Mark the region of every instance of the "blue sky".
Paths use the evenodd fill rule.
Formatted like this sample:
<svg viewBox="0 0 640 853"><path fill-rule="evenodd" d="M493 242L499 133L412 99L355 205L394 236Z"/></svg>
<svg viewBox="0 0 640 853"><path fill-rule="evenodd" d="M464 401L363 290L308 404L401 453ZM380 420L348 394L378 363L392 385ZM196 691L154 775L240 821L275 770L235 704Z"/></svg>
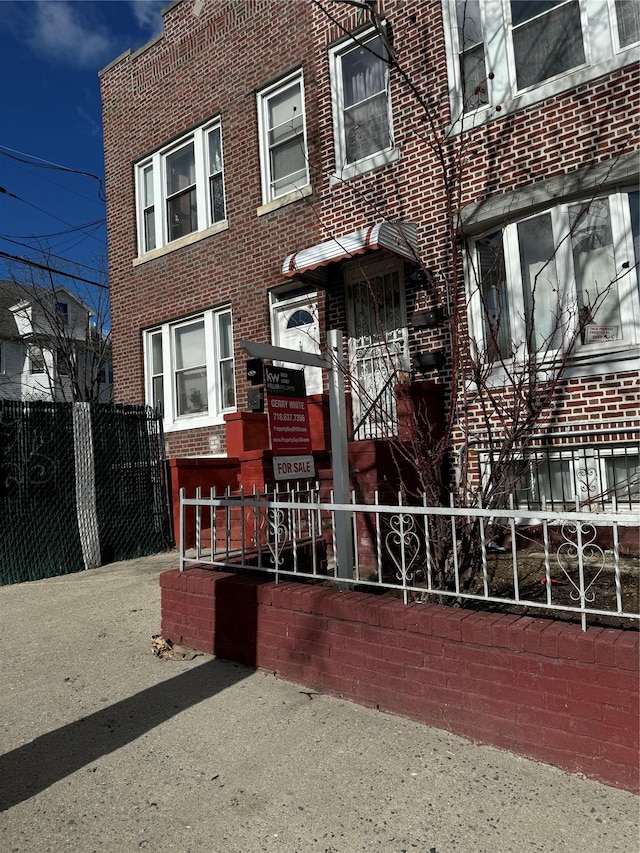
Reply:
<svg viewBox="0 0 640 853"><path fill-rule="evenodd" d="M36 247L44 246L56 256L49 263L94 281L98 269L106 263L106 241L104 193L104 170L98 71L128 48L136 49L162 30L160 10L169 3L165 0L0 0L0 188L0 252L41 260ZM23 275L30 268L0 256L0 279ZM82 295L83 285L65 278L64 283Z"/></svg>

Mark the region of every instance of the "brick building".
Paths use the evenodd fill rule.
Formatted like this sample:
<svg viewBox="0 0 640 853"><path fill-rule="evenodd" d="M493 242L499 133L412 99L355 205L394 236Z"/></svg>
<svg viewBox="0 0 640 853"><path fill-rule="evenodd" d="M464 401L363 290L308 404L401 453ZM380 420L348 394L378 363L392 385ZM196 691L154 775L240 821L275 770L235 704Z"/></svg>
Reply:
<svg viewBox="0 0 640 853"><path fill-rule="evenodd" d="M455 463L482 472L496 447L530 455L528 472L517 488L530 498L545 489L567 498L580 491L637 496L637 450L640 307L638 291L638 71L640 23L636 4L622 0L568 0L544 3L491 0L387 0L383 3L331 3L326 0L177 0L163 9L164 32L145 46L120 56L101 72L106 172L115 398L122 403L145 403L162 408L169 457L191 459L204 480L205 458L250 459L253 473L230 484L268 478L264 415L250 411L242 339L323 352L327 329L343 329L349 365L351 463L362 492L380 482L389 469L387 442L416 437L402 416L419 408L432 445L443 436ZM324 413L322 374L305 370L316 426ZM542 401L525 440L512 423L528 415ZM316 451L327 449L322 425L313 433Z"/></svg>

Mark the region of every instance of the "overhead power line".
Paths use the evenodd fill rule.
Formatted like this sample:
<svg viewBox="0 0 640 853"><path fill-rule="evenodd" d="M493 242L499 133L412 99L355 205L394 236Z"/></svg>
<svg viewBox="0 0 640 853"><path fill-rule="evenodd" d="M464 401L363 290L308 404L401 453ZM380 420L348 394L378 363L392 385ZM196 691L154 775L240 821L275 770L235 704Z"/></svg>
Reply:
<svg viewBox="0 0 640 853"><path fill-rule="evenodd" d="M67 235L71 234L79 230L94 228L105 223L107 221L103 218L85 223L79 226L71 226L70 228L60 231L37 235L15 235L17 234L6 235L6 239L25 240L44 239Z"/></svg>
<svg viewBox="0 0 640 853"><path fill-rule="evenodd" d="M0 193L8 195L8 196L17 200L58 221L73 228L73 227L70 223L43 209L25 200L8 190L4 187L0 185ZM77 227L77 230L87 234L87 236L101 243L104 243L104 241L85 231L81 227Z"/></svg>
<svg viewBox="0 0 640 853"><path fill-rule="evenodd" d="M74 261L68 258L51 253L40 250L48 257L75 264L93 272L100 274L101 270L78 261ZM35 248L27 243L16 240L9 237L0 235L0 240L1 240L32 250Z"/></svg>
<svg viewBox="0 0 640 853"><path fill-rule="evenodd" d="M60 165L53 162L45 160L34 155L31 155L0 145L0 155L31 166L74 174L90 178L97 181L99 185L99 197L103 202L105 201L104 182L102 178L92 173Z"/></svg>
<svg viewBox="0 0 640 853"><path fill-rule="evenodd" d="M109 290L109 286L99 282L93 281L71 273L55 269L45 264L42 264L25 258L0 251L0 256L8 259L14 261L49 272L76 280L81 282Z"/></svg>

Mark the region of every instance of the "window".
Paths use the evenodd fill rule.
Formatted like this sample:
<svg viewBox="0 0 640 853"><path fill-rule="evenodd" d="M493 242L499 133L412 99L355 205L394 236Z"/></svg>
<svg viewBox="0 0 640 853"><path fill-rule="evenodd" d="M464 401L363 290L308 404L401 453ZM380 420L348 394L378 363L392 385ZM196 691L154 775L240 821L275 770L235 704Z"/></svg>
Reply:
<svg viewBox="0 0 640 853"><path fill-rule="evenodd" d="M350 40L331 50L330 63L334 122L334 140L338 178L347 178L397 159L398 153L394 148L389 85L389 71L386 48L380 35L369 33Z"/></svg>
<svg viewBox="0 0 640 853"><path fill-rule="evenodd" d="M38 346L33 345L28 347L29 365L30 374L46 374L46 362L44 352L42 348Z"/></svg>
<svg viewBox="0 0 640 853"><path fill-rule="evenodd" d="M467 108L471 109L487 103L487 77L480 11L480 0L460 0L456 3L457 23L460 41L460 67L463 90L463 101Z"/></svg>
<svg viewBox="0 0 640 853"><path fill-rule="evenodd" d="M541 509L544 503L546 510L574 507L577 498L582 506L593 511L605 507L610 507L614 498L620 508L632 509L640 500L640 456L637 447L623 446L607 446L594 445L561 450L548 449L530 452L522 461L512 463L506 479L507 491L513 494L516 509ZM488 472L488 457L483 461Z"/></svg>
<svg viewBox="0 0 640 853"><path fill-rule="evenodd" d="M223 223L226 218L224 188L221 128L218 121L202 127L170 146L157 152L136 166L139 252L142 255Z"/></svg>
<svg viewBox="0 0 640 853"><path fill-rule="evenodd" d="M0 375L5 373L4 355L3 348L3 344L1 340L0 343Z"/></svg>
<svg viewBox="0 0 640 853"><path fill-rule="evenodd" d="M597 354L607 350L622 349L638 342L639 312L636 278L639 192L616 193L584 203L564 204L514 223L476 240L472 247L471 281L472 327L476 344L490 363L524 358L534 352L543 360L566 347L575 348L575 354Z"/></svg>
<svg viewBox="0 0 640 853"><path fill-rule="evenodd" d="M154 410L159 411L163 416L164 412L164 383L163 342L163 335L162 330L148 334L148 369L150 384L150 393L148 402Z"/></svg>
<svg viewBox="0 0 640 853"><path fill-rule="evenodd" d="M69 308L68 303L56 301L55 306L55 314L56 318L60 324L64 326L68 325L69 313Z"/></svg>
<svg viewBox="0 0 640 853"><path fill-rule="evenodd" d="M223 413L235 408L235 389L232 318L229 308L211 311L148 331L145 336L146 403L163 414L166 428L180 429L220 422Z"/></svg>
<svg viewBox="0 0 640 853"><path fill-rule="evenodd" d="M309 184L308 160L305 133L304 91L302 73L297 73L258 94L258 102L263 200L265 204L294 192Z"/></svg>
<svg viewBox="0 0 640 853"><path fill-rule="evenodd" d="M616 28L619 46L624 48L640 40L640 7L636 0L615 0Z"/></svg>
<svg viewBox="0 0 640 853"><path fill-rule="evenodd" d="M514 62L518 90L522 90L586 63L579 0L510 0Z"/></svg>
<svg viewBox="0 0 640 853"><path fill-rule="evenodd" d="M443 0L444 15L449 17L449 27L446 32L452 95L452 114L456 120L466 113L481 113L477 118L481 121L486 105L500 106L500 115L558 93L634 61L628 49L640 40L640 8L635 0L487 0ZM470 117L465 124L474 124Z"/></svg>

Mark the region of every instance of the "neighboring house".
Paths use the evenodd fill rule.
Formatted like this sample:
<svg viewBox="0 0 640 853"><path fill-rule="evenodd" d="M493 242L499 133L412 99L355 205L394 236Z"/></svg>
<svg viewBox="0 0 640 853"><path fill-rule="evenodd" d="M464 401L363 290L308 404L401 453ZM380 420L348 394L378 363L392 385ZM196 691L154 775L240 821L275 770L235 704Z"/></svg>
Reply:
<svg viewBox="0 0 640 853"><path fill-rule="evenodd" d="M26 401L41 400L70 401L91 400L110 403L112 397L112 381L109 345L97 335L93 321L94 313L81 299L63 287L53 289L0 281L0 398Z"/></svg>
<svg viewBox="0 0 640 853"><path fill-rule="evenodd" d="M637 477L638 377L640 340L637 110L640 21L637 4L623 0L568 0L546 3L499 0L387 1L376 6L385 23L382 32L373 27L365 4L278 0L179 0L164 8L164 32L147 45L116 58L101 74L116 401L161 408L170 457L225 456L231 430L249 409L242 339L319 352L330 328L343 329L350 368L351 463L360 489L374 488L385 476L381 443L399 434L395 384L404 381L431 406L430 419L442 430L454 396L454 460L473 443L481 471L488 437L473 372L464 375L466 357L486 366L483 381L498 389L513 365L542 362L572 343L545 427L545 459L531 451L529 494L545 488L568 501L584 485L606 492ZM317 401L326 389L319 371L307 370L307 391ZM373 446L372 477L365 477L357 453ZM584 471L585 454L596 442L603 452ZM496 407L495 428L504 428L509 415ZM391 49L397 54L399 70L383 61ZM403 72L424 98L421 105Z"/></svg>

